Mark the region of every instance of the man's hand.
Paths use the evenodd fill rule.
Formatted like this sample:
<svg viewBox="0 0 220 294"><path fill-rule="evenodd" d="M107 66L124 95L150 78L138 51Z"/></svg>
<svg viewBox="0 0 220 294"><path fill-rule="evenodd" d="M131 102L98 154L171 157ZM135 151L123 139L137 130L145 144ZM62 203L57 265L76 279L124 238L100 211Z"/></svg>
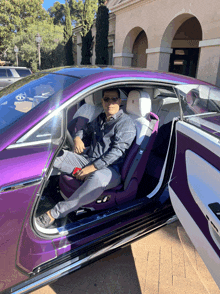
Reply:
<svg viewBox="0 0 220 294"><path fill-rule="evenodd" d="M84 153L83 152L85 148L84 144L80 137L75 137L74 140L74 152L78 154Z"/></svg>
<svg viewBox="0 0 220 294"><path fill-rule="evenodd" d="M93 164L91 165L90 165L82 169L81 170L76 172L74 176L77 178L75 179L82 180L83 180L93 172L97 170L94 166Z"/></svg>

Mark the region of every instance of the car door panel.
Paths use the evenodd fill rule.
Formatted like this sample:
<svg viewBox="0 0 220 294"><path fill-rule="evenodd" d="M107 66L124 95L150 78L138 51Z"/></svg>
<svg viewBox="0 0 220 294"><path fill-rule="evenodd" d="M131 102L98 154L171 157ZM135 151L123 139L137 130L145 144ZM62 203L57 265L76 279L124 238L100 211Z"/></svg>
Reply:
<svg viewBox="0 0 220 294"><path fill-rule="evenodd" d="M37 197L42 195L36 191L31 200L26 214L24 224L22 229L18 246L17 257L17 265L21 268L28 273L32 272L35 267L39 266L44 263L57 257L57 251L54 245L53 240L48 240L36 235L32 228L31 222L31 218L33 211L34 204L36 201ZM42 175L43 177L45 174L44 181L47 181L48 173L46 171L50 165L54 155L59 145L51 145L51 151L49 151L46 158L42 157L41 160L45 159L44 160L44 165L42 171ZM37 187L40 188L40 185Z"/></svg>
<svg viewBox="0 0 220 294"><path fill-rule="evenodd" d="M25 274L19 271L15 266L16 254L17 248L17 244L25 216L26 211L29 203L30 198L34 193L36 189L36 185L19 190L13 190L0 194L0 199L1 203L0 208L0 241L1 263L5 266L0 268L0 291L4 290L4 286L7 285L9 287L28 278ZM8 206L11 209L7 209ZM10 284L9 281L9 276L10 278Z"/></svg>
<svg viewBox="0 0 220 294"><path fill-rule="evenodd" d="M51 152L48 144L42 144L36 147L30 146L3 150L0 154L0 166L1 170L0 185L0 242L1 262L6 265L0 269L0 291L4 290L4 285L11 286L28 278L22 271L30 272L33 268L28 265L31 260L32 264L38 264L44 260L55 257L55 250L51 243L49 249L40 238L36 238L36 235L26 233L30 228L30 223L29 212L37 195L39 189L42 183L42 179L48 164L48 160L51 156ZM31 242L36 239L38 239L39 244ZM11 277L11 283L8 283L8 277ZM48 250L49 256L45 255ZM16 268L16 261L17 259L17 267ZM22 233L22 227L24 228ZM21 272L18 268L22 270Z"/></svg>
<svg viewBox="0 0 220 294"><path fill-rule="evenodd" d="M219 288L220 286L220 282L219 284L220 278L219 270L220 266L219 255L210 247L210 243L204 235L203 231L200 228L195 222L194 218L192 218L192 217L179 199L177 195L173 190L172 188L169 188L170 195L172 204L177 215L181 223L184 224L184 228L189 236L195 247L205 263L213 278L218 286ZM187 220L187 222L184 221Z"/></svg>
<svg viewBox="0 0 220 294"><path fill-rule="evenodd" d="M14 149L7 149L3 150L0 154L0 164L1 172L0 183L0 187L6 185L23 181L30 179L34 179L38 177L41 177L46 163L48 159L48 146L44 144L36 147L31 146Z"/></svg>
<svg viewBox="0 0 220 294"><path fill-rule="evenodd" d="M220 287L220 259L219 236L220 221L209 207L210 204L220 202L219 196L220 186L220 159L219 161L220 150L219 139L204 131L203 130L183 121L179 121L176 125L176 156L170 183L169 187L171 200L174 208L180 220L198 251L216 281Z"/></svg>
<svg viewBox="0 0 220 294"><path fill-rule="evenodd" d="M210 223L217 233L218 235L220 232L220 223L218 218L218 214L216 214L212 211L216 209L220 211L218 207L217 203L220 203L219 187L220 175L220 171L214 167L205 160L193 152L186 150L186 167L188 183L190 191L197 204L200 208L203 213L210 221ZM216 244L220 249L220 243Z"/></svg>
<svg viewBox="0 0 220 294"><path fill-rule="evenodd" d="M16 264L20 268L27 273L31 273L36 267L57 257L57 253L52 240L46 240L38 236L34 233L30 225L31 213L30 209L27 214L23 229L21 233L20 240L18 247ZM34 200L30 204L31 207L33 204Z"/></svg>

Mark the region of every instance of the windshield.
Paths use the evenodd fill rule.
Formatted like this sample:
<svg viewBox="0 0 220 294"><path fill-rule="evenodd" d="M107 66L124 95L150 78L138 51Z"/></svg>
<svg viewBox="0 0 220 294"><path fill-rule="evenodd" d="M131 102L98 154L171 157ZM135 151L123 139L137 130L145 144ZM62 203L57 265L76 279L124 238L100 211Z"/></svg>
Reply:
<svg viewBox="0 0 220 294"><path fill-rule="evenodd" d="M40 74L32 75L19 81L0 91L0 131L1 131L22 117L29 112L39 104L49 98L56 93L62 91L70 85L74 83L78 79L73 77L53 74L42 73Z"/></svg>

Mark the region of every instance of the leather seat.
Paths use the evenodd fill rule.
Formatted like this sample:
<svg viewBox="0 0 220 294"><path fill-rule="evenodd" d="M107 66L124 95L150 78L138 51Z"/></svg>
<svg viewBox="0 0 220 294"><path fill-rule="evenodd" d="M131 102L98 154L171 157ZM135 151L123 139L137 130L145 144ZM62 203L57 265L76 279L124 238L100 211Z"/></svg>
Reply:
<svg viewBox="0 0 220 294"><path fill-rule="evenodd" d="M85 98L85 104L82 105L75 113L73 117L68 125L68 129L71 135L72 135L84 127L87 123L92 121L93 120L102 112L103 108L101 102L101 98L99 99L92 94Z"/></svg>
<svg viewBox="0 0 220 294"><path fill-rule="evenodd" d="M167 97L160 100L159 107L157 114L159 116L160 120L160 125L159 127L173 120L174 117L178 117L180 114L180 107L178 98L172 97Z"/></svg>

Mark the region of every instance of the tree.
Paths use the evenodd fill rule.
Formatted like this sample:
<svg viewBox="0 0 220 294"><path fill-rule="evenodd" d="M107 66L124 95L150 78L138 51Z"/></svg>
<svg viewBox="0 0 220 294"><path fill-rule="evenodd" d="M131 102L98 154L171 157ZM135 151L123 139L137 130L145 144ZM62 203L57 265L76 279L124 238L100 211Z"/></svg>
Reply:
<svg viewBox="0 0 220 294"><path fill-rule="evenodd" d="M86 36L93 24L94 19L98 6L97 0L85 0L84 4L81 0L78 3L79 22L79 26L80 24L82 28L81 30L81 34L82 36Z"/></svg>
<svg viewBox="0 0 220 294"><path fill-rule="evenodd" d="M79 2L75 0L67 0L68 3L70 8L70 13L72 22L76 27L79 23L81 18L82 9L82 5L84 3L80 0Z"/></svg>
<svg viewBox="0 0 220 294"><path fill-rule="evenodd" d="M33 0L29 1L23 0L1 0L0 9L0 52L5 51L13 38L15 34L19 33L21 31L25 31L27 27L31 24L38 23L46 19L49 19L49 15L42 7L43 0Z"/></svg>
<svg viewBox="0 0 220 294"><path fill-rule="evenodd" d="M96 46L95 44L96 59L95 63L98 64L103 65L107 65L108 63L108 41L109 21L109 11L107 7L104 4L103 0L99 0L99 6L96 19Z"/></svg>
<svg viewBox="0 0 220 294"><path fill-rule="evenodd" d="M22 31L18 34L15 35L11 43L7 52L10 59L15 62L14 46L16 45L19 49L19 65L24 66L31 67L33 71L37 70L38 61L38 57L37 46L35 39L36 35L39 31L42 38L41 47L41 57L42 69L56 67L65 65L65 58L63 38L63 26L59 25L59 26L45 20L38 24L32 24L27 27L26 32Z"/></svg>
<svg viewBox="0 0 220 294"><path fill-rule="evenodd" d="M50 15L53 19L54 26L55 25L60 24L65 25L65 5L60 3L56 1L53 6L48 9L48 11Z"/></svg>
<svg viewBox="0 0 220 294"><path fill-rule="evenodd" d="M72 29L70 13L70 9L68 4L66 0L65 7L65 19L64 36L65 49L66 61L67 65L72 65L73 63L73 52L72 35Z"/></svg>
<svg viewBox="0 0 220 294"><path fill-rule="evenodd" d="M71 22L76 25L79 23L80 19L80 15L81 11L82 3L75 0L66 0L66 4L65 5L58 2L58 1L55 2L53 6L51 6L48 10L49 13L51 18L52 18L55 25L58 24L60 24L65 25L65 6L67 3L69 6L70 10Z"/></svg>
<svg viewBox="0 0 220 294"><path fill-rule="evenodd" d="M93 41L94 37L92 37L92 33L91 28L84 37L83 35L82 38L82 57L81 64L84 65L90 65L91 63L92 51Z"/></svg>
<svg viewBox="0 0 220 294"><path fill-rule="evenodd" d="M84 4L81 0L78 2L79 16L79 24L81 27L82 47L82 57L81 64L85 65L87 64L91 64L90 59L92 55L92 51L93 39L91 30L94 19L95 14L97 10L97 0L85 0Z"/></svg>

